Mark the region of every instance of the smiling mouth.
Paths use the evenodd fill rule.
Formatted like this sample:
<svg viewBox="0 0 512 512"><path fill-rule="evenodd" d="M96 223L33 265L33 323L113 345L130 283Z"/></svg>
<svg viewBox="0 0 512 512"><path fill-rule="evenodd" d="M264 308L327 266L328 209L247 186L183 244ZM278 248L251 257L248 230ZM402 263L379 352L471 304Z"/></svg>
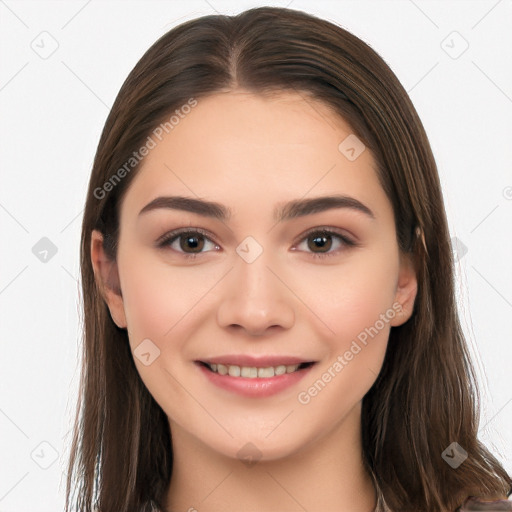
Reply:
<svg viewBox="0 0 512 512"><path fill-rule="evenodd" d="M211 364L197 360L197 363L205 367L213 373L216 373L220 375L227 375L232 377L253 378L269 378L286 374L299 372L315 364L315 362L306 362L298 364L288 365L282 365L263 367L255 367L217 364Z"/></svg>

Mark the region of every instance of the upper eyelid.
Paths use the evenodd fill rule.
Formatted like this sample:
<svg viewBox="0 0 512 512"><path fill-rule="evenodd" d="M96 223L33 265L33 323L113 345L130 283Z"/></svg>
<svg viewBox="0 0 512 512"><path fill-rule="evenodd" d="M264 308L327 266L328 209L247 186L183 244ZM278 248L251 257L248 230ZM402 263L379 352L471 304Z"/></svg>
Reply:
<svg viewBox="0 0 512 512"><path fill-rule="evenodd" d="M209 239L212 243L217 243L211 236L208 230L204 230L203 228L189 227L184 228L178 228L165 233L156 240L156 244L159 244L165 242L167 243L183 234L190 233L198 233Z"/></svg>
<svg viewBox="0 0 512 512"><path fill-rule="evenodd" d="M327 226L318 226L320 227L315 227L308 230L304 233L300 235L297 241L300 241L309 235L314 233L321 232L328 232L329 234L333 234L339 236L343 238L347 238L355 243L354 236L346 234L340 232L340 228L336 228Z"/></svg>

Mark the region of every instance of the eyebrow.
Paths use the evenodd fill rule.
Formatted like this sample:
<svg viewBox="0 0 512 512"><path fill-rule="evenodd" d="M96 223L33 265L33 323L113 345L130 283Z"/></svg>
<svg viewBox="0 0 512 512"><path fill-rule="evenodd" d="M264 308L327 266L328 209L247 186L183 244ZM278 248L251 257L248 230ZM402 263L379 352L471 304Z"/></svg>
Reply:
<svg viewBox="0 0 512 512"><path fill-rule="evenodd" d="M358 200L352 197L341 195L332 195L313 198L293 200L277 206L274 212L273 217L276 222L281 222L292 219L337 208L343 208L361 212L375 221L375 215L371 209ZM216 219L223 221L229 219L232 214L232 210L217 202L182 196L162 196L154 199L141 209L139 215L158 209L168 209L185 211Z"/></svg>

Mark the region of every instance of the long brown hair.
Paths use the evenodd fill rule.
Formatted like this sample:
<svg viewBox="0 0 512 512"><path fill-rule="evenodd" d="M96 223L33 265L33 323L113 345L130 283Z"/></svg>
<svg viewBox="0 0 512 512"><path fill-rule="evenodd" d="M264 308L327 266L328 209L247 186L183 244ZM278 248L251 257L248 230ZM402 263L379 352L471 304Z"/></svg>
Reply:
<svg viewBox="0 0 512 512"><path fill-rule="evenodd" d="M382 492L388 506L395 511L453 511L467 496L502 497L509 493L512 480L494 456L477 440L479 400L477 383L459 321L454 292L454 265L437 167L424 128L404 88L382 58L364 42L339 26L294 9L264 7L248 10L236 16L212 15L188 21L167 32L148 49L122 85L102 132L92 170L82 226L81 258L84 322L84 343L79 397L67 480L66 511L73 503L78 511L129 512L150 510L152 504L163 508L172 468L173 458L168 418L145 387L134 364L126 330L118 328L112 319L93 272L90 254L92 229L103 232L105 251L115 262L119 221L119 205L138 168L132 154L146 142L149 135L176 110L211 93L239 88L263 95L279 91L295 91L307 98L319 99L341 116L370 150L378 164L378 178L393 207L398 243L401 251L412 253L417 268L418 290L413 316L404 325L392 328L384 363L376 382L363 399L362 424L364 460ZM455 440L469 455L457 469L450 467L440 455Z"/></svg>

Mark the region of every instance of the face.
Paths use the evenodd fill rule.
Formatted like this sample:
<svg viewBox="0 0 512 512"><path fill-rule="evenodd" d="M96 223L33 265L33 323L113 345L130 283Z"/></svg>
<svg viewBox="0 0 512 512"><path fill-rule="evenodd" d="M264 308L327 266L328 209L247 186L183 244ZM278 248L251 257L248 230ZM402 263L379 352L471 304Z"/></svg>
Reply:
<svg viewBox="0 0 512 512"><path fill-rule="evenodd" d="M379 183L370 151L356 144L351 128L322 103L287 91L268 99L240 90L205 97L152 147L124 197L120 211L120 233L116 265L106 265L98 232L93 233L92 257L97 277L113 271L123 295L107 290L105 295L112 317L119 327L126 327L138 372L148 389L170 419L171 429L178 429L214 451L234 458L250 442L264 461L285 457L336 431L355 412L380 371L391 327L401 325L411 316L417 285L410 261L398 251L392 206ZM315 363L290 374L252 377L255 368L272 366L279 374L288 358L289 371L294 360ZM171 195L217 203L216 216L177 201L153 200ZM198 361L237 362L236 356L254 358L228 369L228 375L214 374ZM338 203L324 201L309 211L313 200L326 196L345 197ZM236 377L236 366L247 366L243 377ZM306 201L302 207L285 207L291 201ZM273 361L259 359L273 355Z"/></svg>

